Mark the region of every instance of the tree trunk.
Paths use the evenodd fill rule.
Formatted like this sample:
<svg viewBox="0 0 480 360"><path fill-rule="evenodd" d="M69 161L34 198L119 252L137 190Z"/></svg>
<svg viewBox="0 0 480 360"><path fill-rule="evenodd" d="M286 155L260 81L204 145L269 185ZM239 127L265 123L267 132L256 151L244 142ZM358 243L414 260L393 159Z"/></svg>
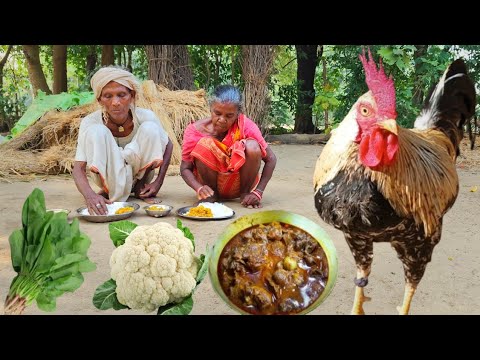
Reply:
<svg viewBox="0 0 480 360"><path fill-rule="evenodd" d="M148 63L148 78L152 80L156 83L166 87L171 90L194 90L194 82L187 45L147 45L145 46Z"/></svg>
<svg viewBox="0 0 480 360"><path fill-rule="evenodd" d="M96 67L97 63L96 45L90 45L88 51L88 53L86 57L86 70L87 76L91 75L94 71Z"/></svg>
<svg viewBox="0 0 480 360"><path fill-rule="evenodd" d="M215 61L214 74L213 81L215 85L219 84L219 75L221 64L221 60L220 55L219 46L215 46Z"/></svg>
<svg viewBox="0 0 480 360"><path fill-rule="evenodd" d="M315 128L312 122L312 108L315 97L314 82L316 66L318 65L319 57L317 50L319 45L295 45L297 57L297 102L294 131L296 133L305 133L310 134L314 133Z"/></svg>
<svg viewBox="0 0 480 360"><path fill-rule="evenodd" d="M132 62L132 56L133 50L134 50L132 46L128 45L127 46L127 67L128 71L132 72L133 71Z"/></svg>
<svg viewBox="0 0 480 360"><path fill-rule="evenodd" d="M3 70L4 68L11 51L13 47L13 45L9 45L6 52L4 56L0 61L0 128L9 130L9 127L6 120L6 116L4 106L5 100L3 97Z"/></svg>
<svg viewBox="0 0 480 360"><path fill-rule="evenodd" d="M29 76L30 81L32 85L33 91L33 96L36 97L38 90L41 90L47 94L51 94L52 93L50 89L47 84L46 79L40 62L40 58L39 51L40 53L39 45L22 45L23 52L25 56L27 63L27 68Z"/></svg>
<svg viewBox="0 0 480 360"><path fill-rule="evenodd" d="M14 106L15 113L14 115L10 114L10 117L5 119L6 120L6 124L9 130L11 130L14 126L17 121L20 117L19 104L18 92L14 92L15 97ZM16 69L15 65L13 65L12 72L13 87L18 88L18 81L17 76L15 71Z"/></svg>
<svg viewBox="0 0 480 360"><path fill-rule="evenodd" d="M101 65L104 66L114 65L114 46L112 45L103 45L102 48L102 54Z"/></svg>
<svg viewBox="0 0 480 360"><path fill-rule="evenodd" d="M322 71L323 83L325 89L328 84L327 75L326 59L322 57ZM329 125L328 112L328 108L324 110L324 125L325 131L326 131ZM322 52L323 54L323 49Z"/></svg>
<svg viewBox="0 0 480 360"><path fill-rule="evenodd" d="M204 46L203 55L204 55L205 69L206 79L204 88L207 89L209 88L210 80L211 76L210 71L210 64L208 56L208 46Z"/></svg>
<svg viewBox="0 0 480 360"><path fill-rule="evenodd" d="M123 62L122 64L122 55L123 47L122 45L118 45L117 48L117 65L122 66Z"/></svg>
<svg viewBox="0 0 480 360"><path fill-rule="evenodd" d="M419 70L422 64L419 60L420 57L424 57L426 54L428 49L428 45L416 45L416 49L413 56L415 65L414 86L413 104L419 109L423 108L422 107L425 95L422 79L421 79L424 74L421 74Z"/></svg>
<svg viewBox="0 0 480 360"><path fill-rule="evenodd" d="M0 61L0 92L3 92L3 70L6 64L8 58L13 47L13 45L9 45L6 52L4 56Z"/></svg>
<svg viewBox="0 0 480 360"><path fill-rule="evenodd" d="M268 83L271 73L276 53L276 46L270 45L241 45L242 61L242 73L244 81L244 96L245 108L244 113L258 125L263 134L268 133L268 115L270 108L270 100L268 87Z"/></svg>
<svg viewBox="0 0 480 360"><path fill-rule="evenodd" d="M235 45L231 45L231 84L234 85L235 77Z"/></svg>
<svg viewBox="0 0 480 360"><path fill-rule="evenodd" d="M53 45L53 93L58 94L63 92L67 92L67 45Z"/></svg>

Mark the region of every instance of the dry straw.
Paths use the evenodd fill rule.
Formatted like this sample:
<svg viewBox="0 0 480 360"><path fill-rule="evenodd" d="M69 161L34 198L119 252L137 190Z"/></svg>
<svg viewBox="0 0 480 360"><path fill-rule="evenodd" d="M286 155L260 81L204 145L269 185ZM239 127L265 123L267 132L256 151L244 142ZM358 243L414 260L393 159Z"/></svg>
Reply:
<svg viewBox="0 0 480 360"><path fill-rule="evenodd" d="M16 138L0 146L2 157L0 164L0 180L8 181L29 180L36 175L69 173L72 171L79 128L81 119L85 116L99 108L98 102L76 107L68 111L50 111ZM205 117L209 114L205 90L193 91L171 91L149 80L142 83L142 92L139 96L137 106L147 108L155 112L174 145L171 164L168 173L172 175L179 173L179 166L181 159L181 144L185 127L191 122Z"/></svg>

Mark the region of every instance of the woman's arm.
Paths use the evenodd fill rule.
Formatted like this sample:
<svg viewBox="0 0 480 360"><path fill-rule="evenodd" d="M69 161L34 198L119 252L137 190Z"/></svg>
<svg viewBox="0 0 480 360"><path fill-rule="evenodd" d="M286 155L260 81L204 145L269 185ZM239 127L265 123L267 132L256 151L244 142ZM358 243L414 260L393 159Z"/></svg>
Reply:
<svg viewBox="0 0 480 360"><path fill-rule="evenodd" d="M241 203L243 205L250 208L256 208L260 207L261 198L266 187L268 183L272 176L274 170L276 166L276 157L270 147L266 147L266 156L262 159L265 164L261 176L260 180L255 190L259 193L256 195L252 192L245 195Z"/></svg>
<svg viewBox="0 0 480 360"><path fill-rule="evenodd" d="M163 161L160 167L158 175L156 179L152 182L148 184L142 184L138 197L143 199L151 197L155 197L161 188L163 184L171 159L173 151L173 144L169 138L163 157ZM140 181L144 180L147 176L149 171L154 171L151 167L149 170L145 172L144 177Z"/></svg>
<svg viewBox="0 0 480 360"><path fill-rule="evenodd" d="M159 186L158 190L159 189L160 189L163 184L171 159L171 158L173 151L173 144L169 138L167 143L166 148L163 159L163 162L159 170L158 176L157 177L155 181Z"/></svg>
<svg viewBox="0 0 480 360"><path fill-rule="evenodd" d="M182 177L186 184L190 186L194 190L197 192L199 199L205 199L214 195L214 191L207 185L204 185L197 180L193 173L194 163L182 160L180 167L180 172Z"/></svg>
<svg viewBox="0 0 480 360"><path fill-rule="evenodd" d="M256 188L262 192L264 191L273 174L274 168L275 170L277 160L275 155L271 149L269 145L266 149L266 154L265 158L261 159L263 160L265 164L262 172L260 180Z"/></svg>
<svg viewBox="0 0 480 360"><path fill-rule="evenodd" d="M87 206L90 212L92 213L103 215L107 214L108 212L106 205L112 203L101 195L97 194L91 187L88 181L86 174L86 167L87 163L82 161L75 161L72 173L77 188L84 198ZM97 206L98 203L101 206Z"/></svg>

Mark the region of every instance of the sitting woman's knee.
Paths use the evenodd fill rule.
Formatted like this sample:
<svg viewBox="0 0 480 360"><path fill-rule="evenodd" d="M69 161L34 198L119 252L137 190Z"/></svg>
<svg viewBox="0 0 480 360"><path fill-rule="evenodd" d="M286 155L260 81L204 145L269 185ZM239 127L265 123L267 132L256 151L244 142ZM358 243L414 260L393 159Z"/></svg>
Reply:
<svg viewBox="0 0 480 360"><path fill-rule="evenodd" d="M250 140L246 140L245 147L246 154L252 156L261 156L261 149L259 144L256 140L252 140L248 139Z"/></svg>

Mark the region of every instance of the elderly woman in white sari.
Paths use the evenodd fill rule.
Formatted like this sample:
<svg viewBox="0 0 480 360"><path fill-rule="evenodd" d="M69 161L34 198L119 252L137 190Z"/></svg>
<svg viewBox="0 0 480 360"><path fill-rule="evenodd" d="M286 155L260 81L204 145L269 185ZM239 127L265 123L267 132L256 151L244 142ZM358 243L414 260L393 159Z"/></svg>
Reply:
<svg viewBox="0 0 480 360"><path fill-rule="evenodd" d="M150 110L136 107L135 100L140 89L139 83L130 72L114 67L104 67L97 71L91 79L91 85L101 109L83 118L80 127L73 173L76 186L84 198L90 214L107 214L107 205L115 201L125 201L133 191L135 196L149 203L154 203L164 180L171 158L173 146L155 113ZM89 184L87 177L87 169L90 173L92 179L102 190L96 193ZM153 181L156 168L159 168L158 177Z"/></svg>

